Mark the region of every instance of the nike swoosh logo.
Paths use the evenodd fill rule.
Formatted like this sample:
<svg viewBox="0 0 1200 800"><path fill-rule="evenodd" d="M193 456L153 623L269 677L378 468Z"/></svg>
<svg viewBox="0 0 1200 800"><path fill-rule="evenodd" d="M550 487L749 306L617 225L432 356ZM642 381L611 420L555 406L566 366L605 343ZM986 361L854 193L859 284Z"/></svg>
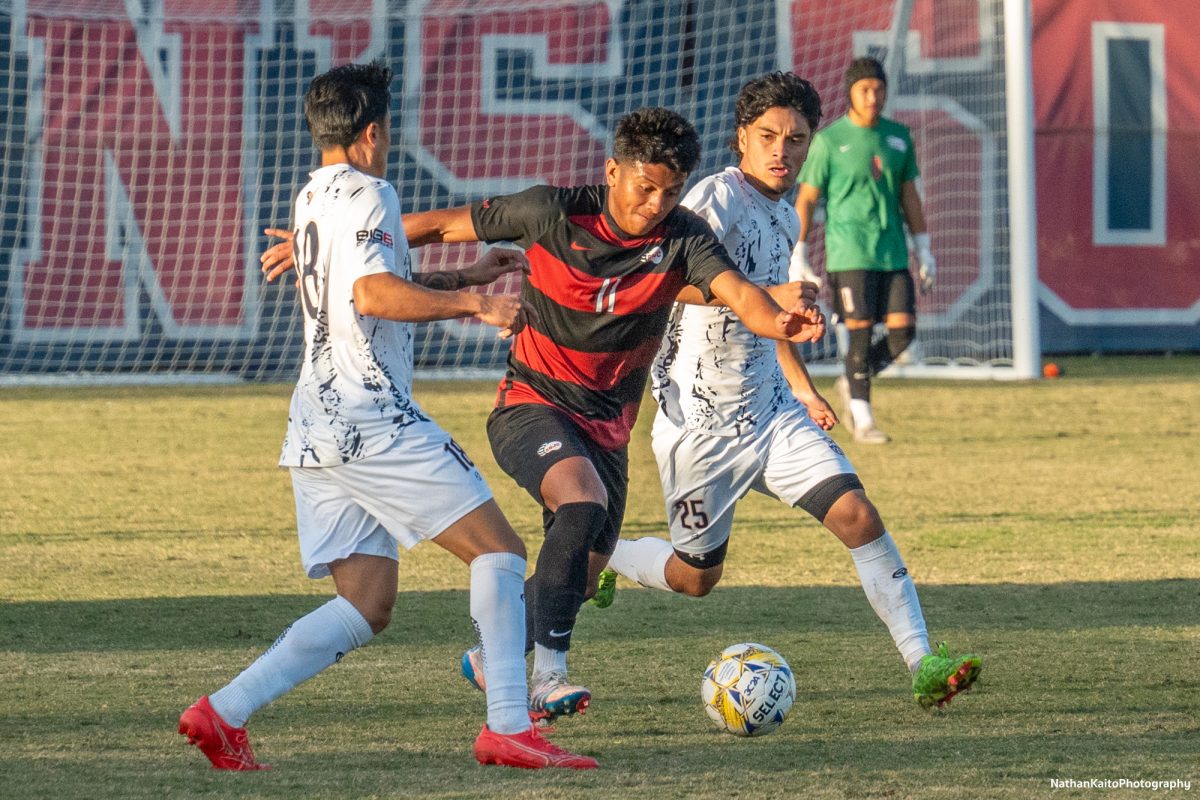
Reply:
<svg viewBox="0 0 1200 800"><path fill-rule="evenodd" d="M847 152L850 149L851 145L847 144L846 144L839 147L839 151L845 153L843 152Z"/></svg>
<svg viewBox="0 0 1200 800"><path fill-rule="evenodd" d="M568 629L564 631L560 631L552 630L548 631L548 635L552 637L564 637L570 635L573 629Z"/></svg>
<svg viewBox="0 0 1200 800"><path fill-rule="evenodd" d="M570 245L571 249L578 251L591 251L593 248L585 247L573 241L572 241Z"/></svg>

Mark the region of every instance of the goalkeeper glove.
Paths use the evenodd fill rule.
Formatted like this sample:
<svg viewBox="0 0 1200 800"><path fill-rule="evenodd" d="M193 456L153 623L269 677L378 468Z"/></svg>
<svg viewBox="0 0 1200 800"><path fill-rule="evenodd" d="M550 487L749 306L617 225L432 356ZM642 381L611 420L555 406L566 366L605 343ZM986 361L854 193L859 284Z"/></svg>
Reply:
<svg viewBox="0 0 1200 800"><path fill-rule="evenodd" d="M820 289L823 285L823 281L813 270L807 259L807 244L802 241L795 246L790 260L788 272L790 282L805 281L813 283Z"/></svg>
<svg viewBox="0 0 1200 800"><path fill-rule="evenodd" d="M934 286L937 273L936 260L931 251L929 232L912 235L913 241L916 248L917 259L919 266L918 273L921 293L928 293Z"/></svg>

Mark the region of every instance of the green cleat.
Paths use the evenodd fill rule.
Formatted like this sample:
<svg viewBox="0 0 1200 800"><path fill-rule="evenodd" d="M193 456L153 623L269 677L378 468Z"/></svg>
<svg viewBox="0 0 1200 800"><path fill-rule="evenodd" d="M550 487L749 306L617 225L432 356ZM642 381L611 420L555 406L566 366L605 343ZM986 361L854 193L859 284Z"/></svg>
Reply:
<svg viewBox="0 0 1200 800"><path fill-rule="evenodd" d="M598 577L598 587L596 593L588 602L595 607L603 609L612 605L615 598L617 575L616 571L610 568L605 568Z"/></svg>
<svg viewBox="0 0 1200 800"><path fill-rule="evenodd" d="M981 659L975 655L967 654L955 657L950 656L945 642L938 644L937 653L924 656L913 676L913 690L916 701L924 708L942 707L960 692L968 690L976 681L981 669Z"/></svg>

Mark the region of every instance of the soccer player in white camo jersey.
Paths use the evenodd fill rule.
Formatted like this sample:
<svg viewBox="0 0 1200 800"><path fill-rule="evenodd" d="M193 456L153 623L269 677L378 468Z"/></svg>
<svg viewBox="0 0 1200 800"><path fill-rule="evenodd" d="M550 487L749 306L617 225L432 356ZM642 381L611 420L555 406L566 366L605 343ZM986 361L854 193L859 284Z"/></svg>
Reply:
<svg viewBox="0 0 1200 800"><path fill-rule="evenodd" d="M826 433L838 418L814 387L794 344L764 340L750 332L727 308L702 305L700 295L685 289L673 311L666 336L654 364L652 390L659 406L652 430L652 446L659 466L672 541L651 537L619 541L609 563L611 569L643 585L699 597L708 594L720 579L737 501L752 489L809 512L849 548L868 600L890 632L914 679L914 692L921 705L941 704L973 682L981 664L976 656L931 655L926 626L911 576L843 450ZM786 283L790 256L800 230L797 212L783 198L793 185L821 115L820 98L810 83L790 73L770 73L743 86L735 110L736 131L730 145L741 162L696 184L681 203L706 219L746 278L779 294L813 289Z"/></svg>
<svg viewBox="0 0 1200 800"><path fill-rule="evenodd" d="M569 753L544 739L528 718L524 652L524 545L499 510L486 483L466 454L412 399L412 322L471 317L511 335L526 324L526 312L518 298L431 289L413 282L397 193L384 178L390 141L390 68L378 63L337 67L313 80L304 101L306 120L322 161L296 199L294 239L306 343L300 377L293 395L280 463L292 473L302 564L312 579L332 575L338 596L289 626L266 652L224 687L184 710L178 728L219 770L265 769L254 757L244 725L253 712L360 648L388 625L398 592L398 543L407 548L430 539L470 565L470 613L482 645L487 683L487 720L473 747L479 763L527 767L595 768L596 760ZM523 255L491 251L482 269L500 274Z"/></svg>

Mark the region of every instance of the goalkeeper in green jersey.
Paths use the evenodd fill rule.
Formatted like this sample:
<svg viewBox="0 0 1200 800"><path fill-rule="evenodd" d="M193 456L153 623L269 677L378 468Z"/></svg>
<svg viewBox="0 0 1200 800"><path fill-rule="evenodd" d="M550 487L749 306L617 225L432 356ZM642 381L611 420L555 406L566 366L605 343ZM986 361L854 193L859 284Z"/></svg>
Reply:
<svg viewBox="0 0 1200 800"><path fill-rule="evenodd" d="M887 77L881 64L873 58L858 58L846 70L845 84L850 106L848 113L816 135L800 175L796 206L801 222L799 241L792 255L789 279L821 282L808 263L806 241L819 200L825 198L825 260L835 312L848 331L844 373L835 385L843 405L843 422L852 430L854 441L883 445L890 439L875 423L870 401L870 380L893 361L913 342L916 326L915 286L909 270L909 253L905 229L906 224L917 256L919 285L923 293L932 289L937 271L917 184L919 173L909 128L881 115L887 98ZM874 324L885 323L887 336L872 342Z"/></svg>

